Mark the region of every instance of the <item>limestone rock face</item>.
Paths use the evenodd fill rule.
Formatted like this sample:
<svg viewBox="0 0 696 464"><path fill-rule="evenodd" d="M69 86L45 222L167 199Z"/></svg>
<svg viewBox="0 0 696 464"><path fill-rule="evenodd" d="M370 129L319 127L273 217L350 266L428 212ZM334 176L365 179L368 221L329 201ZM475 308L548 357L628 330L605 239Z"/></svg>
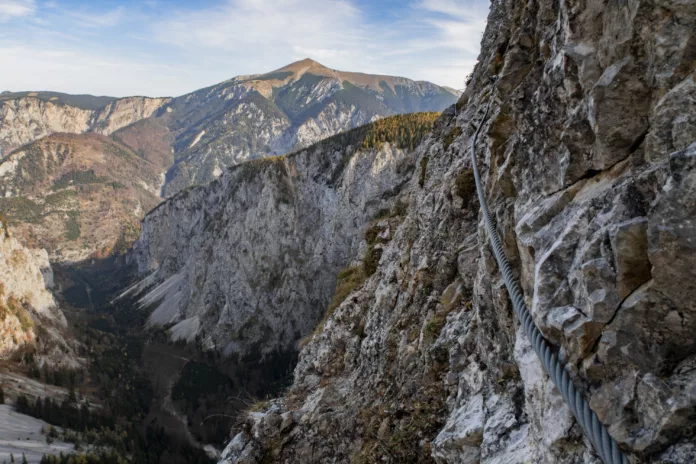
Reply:
<svg viewBox="0 0 696 464"><path fill-rule="evenodd" d="M66 132L79 134L92 131L107 135L139 120L150 117L171 99L163 98L131 97L116 99L102 107L94 108L90 105L85 105L62 101L58 96L47 100L38 92L34 96L28 95L0 99L0 158L8 154L14 149L54 133Z"/></svg>
<svg viewBox="0 0 696 464"><path fill-rule="evenodd" d="M483 124L477 155L489 205L535 322L568 362L571 376L632 462L693 463L696 428L696 228L696 120L694 116L696 7L693 2L576 0L563 2L494 0L492 4L479 62L457 112L448 109L416 152L418 166L402 195L411 195L407 215L384 248L376 272L332 313L318 334L302 349L291 389L260 417L256 413L231 433L235 437L224 462L281 462L596 463L600 462L540 364L514 316L471 189L469 140L478 124ZM282 428L281 416L292 415L293 423ZM493 99L490 116L482 122L485 107Z"/></svg>
<svg viewBox="0 0 696 464"><path fill-rule="evenodd" d="M53 286L53 272L49 263L48 254L45 250L27 248L13 236L5 221L1 219L0 224L0 359L6 359L23 349L34 352L38 366L49 359L52 366L73 367L79 366L80 362L75 355L68 339L62 335L67 323L64 315L58 307L50 290ZM41 333L41 339L37 339L36 333Z"/></svg>
<svg viewBox="0 0 696 464"><path fill-rule="evenodd" d="M227 356L266 356L278 351L295 351L297 341L313 330L333 295L338 271L360 257L365 247L362 237L367 224L377 215L390 210L414 167L415 157L408 147L400 148L398 144L385 143L376 148L362 148L362 138L354 131L334 137L288 156L260 159L233 167L208 186L187 189L162 204L144 218L140 236L129 257L144 279L129 294L147 292L141 299L141 306L153 309L148 324L170 327L173 339L199 340L204 349L215 349Z"/></svg>
<svg viewBox="0 0 696 464"><path fill-rule="evenodd" d="M48 102L32 97L24 97L19 99L0 102L0 157L8 154L14 149L50 134L58 132L65 132L82 133L89 129L89 121L92 115L92 111L75 107L59 105L52 102Z"/></svg>
<svg viewBox="0 0 696 464"><path fill-rule="evenodd" d="M106 135L112 134L118 130L136 122L150 117L172 99L166 98L134 97L127 97L115 101L96 111L91 117L89 123L91 129L95 132Z"/></svg>

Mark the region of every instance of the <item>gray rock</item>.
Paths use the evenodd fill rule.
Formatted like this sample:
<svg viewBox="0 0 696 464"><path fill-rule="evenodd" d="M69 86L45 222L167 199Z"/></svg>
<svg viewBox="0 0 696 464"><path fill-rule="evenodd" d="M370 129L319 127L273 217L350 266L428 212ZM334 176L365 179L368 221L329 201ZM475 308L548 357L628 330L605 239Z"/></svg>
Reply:
<svg viewBox="0 0 696 464"><path fill-rule="evenodd" d="M277 462L363 462L600 463L598 458L544 371L514 317L477 210L460 198L470 165L467 139L481 122L484 108L493 97L490 118L483 122L477 157L489 205L536 324L568 363L568 372L632 462L691 462L695 429L696 289L693 219L696 215L693 117L693 32L696 28L696 9L688 2L603 2L598 0L519 2L496 0L492 4L478 65L458 111L446 111L415 153L417 167L400 194L409 198L407 215L384 245L377 271L338 307L301 351L292 386L284 396L283 412L302 414L295 426L281 433L270 430L256 442ZM233 258L245 263L245 275L255 275L265 259L284 269L310 269L276 259L292 228L277 226L284 221L295 225L295 215L281 208L271 215L252 205L272 203L279 185L270 168L263 173L265 183L250 189L231 173L216 190L190 192L199 208L175 200L144 229L142 240L152 250L166 246L162 229L179 230L175 243L194 243L193 250L205 249L198 238L206 210L224 218L226 213L210 207L223 198L243 198L244 207L226 201L254 232L254 241L241 234L208 255L226 264L212 274L236 275ZM200 270L188 263L191 251L149 254L140 246L142 270L156 267L169 276L184 268L187 282L210 280L201 251L194 251ZM220 227L207 241L220 240L236 225L215 219L209 228ZM353 251L366 247L356 228L343 228ZM243 241L256 253L256 260L244 259ZM336 250L327 242L310 235L321 250ZM272 327L276 333L294 318L279 319ZM236 303L226 322L245 313ZM245 288L236 281L224 300ZM342 185L367 188L365 181ZM306 309L306 301L297 300L295 308ZM294 202L308 194L299 189ZM495 90L491 76L501 77ZM256 301L251 294L237 301ZM168 222L167 216L188 219ZM327 205L334 197L322 195Z"/></svg>
<svg viewBox="0 0 696 464"><path fill-rule="evenodd" d="M364 250L363 235L366 226L377 213L394 205L401 186L415 161L411 153L387 144L379 150L337 145L336 140L331 140L283 158L258 160L235 167L209 186L194 188L179 194L147 215L142 224L141 234L129 258L138 268L144 281L132 291L148 290L140 300L143 307L154 305L149 325L177 324L174 331L180 339L197 337L207 340L205 349L218 349L230 358L258 354L264 356L281 351L294 351L297 340L312 332L333 295L338 271L360 257ZM387 240L390 222L380 223L382 231L377 240ZM189 323L195 317L199 324ZM197 332L187 334L186 328Z"/></svg>

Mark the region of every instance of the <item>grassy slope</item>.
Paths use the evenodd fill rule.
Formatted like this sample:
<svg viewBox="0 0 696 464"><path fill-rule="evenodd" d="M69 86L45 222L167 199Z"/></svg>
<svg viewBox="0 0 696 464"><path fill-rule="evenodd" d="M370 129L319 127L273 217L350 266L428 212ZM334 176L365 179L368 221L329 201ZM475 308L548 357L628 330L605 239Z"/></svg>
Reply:
<svg viewBox="0 0 696 464"><path fill-rule="evenodd" d="M158 195L144 187L157 188L164 167L144 158L130 148L110 138L94 134L55 134L16 150L14 154L22 154L14 176L3 178L4 188L12 188L13 197L0 199L0 209L27 242L46 248L54 255L68 251L72 253L82 250L97 254L109 253L125 234L132 236L131 229L136 226L141 216L159 203ZM163 156L153 156L156 161L165 161ZM11 162L12 154L3 162Z"/></svg>

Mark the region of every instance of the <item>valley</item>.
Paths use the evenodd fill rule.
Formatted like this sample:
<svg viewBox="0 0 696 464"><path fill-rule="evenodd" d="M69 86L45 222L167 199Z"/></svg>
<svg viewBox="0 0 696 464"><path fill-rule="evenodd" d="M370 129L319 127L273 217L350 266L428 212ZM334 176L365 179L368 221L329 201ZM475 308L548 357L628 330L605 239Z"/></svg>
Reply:
<svg viewBox="0 0 696 464"><path fill-rule="evenodd" d="M255 334L264 322L252 316L211 339L209 306L191 302L188 309L175 309L184 303L180 287L172 301L170 279L164 272L168 264L150 274L140 245L122 253L116 246L104 252L93 252L77 262L59 260L51 265L55 304L67 318L61 335L74 346L76 357L72 368L60 373L65 393L7 389L8 400L21 405L20 411L62 428L55 439L79 444L72 452L145 462L214 462L229 439L229 431L243 412L263 407L267 398L276 397L289 385L300 339L310 333L330 298L338 269L321 276L322 297L311 303L309 314L295 313L302 323L294 332L280 334L277 345L264 344ZM251 161L231 169L221 179L243 189L229 198L246 209L249 189L273 187L274 200L262 207L282 211L301 198L299 191L316 192L299 202L298 219L316 225L317 212L327 231L344 229L345 239L335 257L302 258L303 248L292 242L287 244L298 259L330 259L321 267L345 266L358 252L363 230L373 217L395 218L400 212L398 179L415 170L411 153L437 120L437 112L391 117L333 137L291 155ZM115 143L130 163L150 163L118 140L85 134L76 146L67 135L48 136L36 150L30 146L8 158L16 161L15 182L5 186L8 191L33 197L36 204L47 204L38 198L46 191L73 191L77 202L59 206L106 220L104 213L88 213L87 203L114 179L130 183L123 190L138 192L133 180L148 173L141 168L119 174L118 169L101 169L99 151L83 145L85 139L104 144ZM32 244L33 233L50 246L50 235L9 206L4 203L12 240ZM25 356L5 367L16 376L34 378L34 382L55 382L59 375L48 368L52 363ZM155 216L161 210L217 187L217 183L184 191L150 213ZM67 423L32 405L38 400L52 399L65 417L78 417ZM79 157L89 176L66 175ZM374 183L362 185L355 182L371 169ZM45 210L36 216L50 225L55 212ZM294 276L299 285L306 286L316 274ZM277 289L279 283L252 283L258 288ZM167 214L167 218L188 225L192 220ZM104 237L116 237L118 229L100 230ZM293 165L274 173L273 167L289 162ZM359 200L363 206L354 211L349 202ZM94 246L96 240L85 237L84 246ZM60 256L65 248L55 248L52 256ZM199 311L199 316L187 317L186 311ZM89 420L81 411L88 404ZM336 203L325 204L327 194ZM55 242L65 247L58 233ZM272 280L290 277L270 275ZM121 200L110 193L111 201ZM180 278L173 286L184 285ZM177 461L170 455L176 449Z"/></svg>
<svg viewBox="0 0 696 464"><path fill-rule="evenodd" d="M0 442L0 460L25 455L31 463L258 464L280 463L575 464L692 464L696 452L696 112L696 9L686 1L492 1L476 64L463 92L401 77L338 71L308 58L266 73L238 76L180 96L112 98L44 92L0 93L0 418L15 427ZM437 10L436 18L452 17L453 2L425 2Z"/></svg>

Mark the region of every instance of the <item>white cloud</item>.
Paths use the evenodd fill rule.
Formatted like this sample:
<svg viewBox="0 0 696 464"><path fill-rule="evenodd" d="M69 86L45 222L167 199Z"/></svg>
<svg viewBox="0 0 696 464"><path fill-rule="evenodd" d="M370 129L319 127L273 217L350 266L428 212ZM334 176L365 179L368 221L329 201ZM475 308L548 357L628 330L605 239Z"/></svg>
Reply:
<svg viewBox="0 0 696 464"><path fill-rule="evenodd" d="M125 7L118 7L109 11L97 13L93 13L81 11L67 11L66 14L80 22L83 26L90 27L112 27L118 25L124 17L125 11Z"/></svg>
<svg viewBox="0 0 696 464"><path fill-rule="evenodd" d="M261 53L270 51L264 47L276 46L280 48L299 46L311 48L319 46L324 49L341 48L349 41L358 38L356 29L359 22L359 11L348 2L343 0L277 0L272 2L263 0L228 0L223 5L206 10L177 13L172 17L155 24L155 35L159 40L188 48L210 47L236 51L248 46Z"/></svg>
<svg viewBox="0 0 696 464"><path fill-rule="evenodd" d="M466 1L448 0L421 0L415 7L424 16L424 20L433 26L437 31L436 37L438 46L462 50L470 54L477 54L479 50L481 37L485 28L488 11L488 4L475 0Z"/></svg>
<svg viewBox="0 0 696 464"><path fill-rule="evenodd" d="M465 20L475 20L477 17L477 12L475 8L472 8L472 2L465 2L454 0L422 0L414 6L418 9L426 10L431 12L459 18Z"/></svg>
<svg viewBox="0 0 696 464"><path fill-rule="evenodd" d="M15 18L33 15L36 10L35 0L0 0L0 22L5 22Z"/></svg>
<svg viewBox="0 0 696 464"><path fill-rule="evenodd" d="M0 46L0 62L9 64L5 69L12 69L13 73L0 73L0 91L43 90L53 90L71 93L87 93L97 95L125 96L130 95L151 95L155 96L178 95L182 84L193 88L196 84L191 80L192 76L187 70L163 64L126 59L111 58L76 50L69 50L58 48L38 48L30 46L13 44L8 46Z"/></svg>
<svg viewBox="0 0 696 464"><path fill-rule="evenodd" d="M387 18L372 18L357 6L356 0L226 0L206 8L192 3L174 8L158 0L148 0L141 5L111 10L80 10L58 4L51 7L44 1L32 19L34 29L0 27L0 60L12 73L0 73L0 90L52 89L75 93L91 92L119 96L131 94L180 95L243 74L267 72L308 56L334 69L402 76L460 88L476 61L489 4L489 0L414 0L391 12ZM22 54L8 52L20 46ZM61 58L56 53L72 53ZM0 6L9 2L0 0Z"/></svg>
<svg viewBox="0 0 696 464"><path fill-rule="evenodd" d="M349 0L226 0L225 4L205 10L176 12L173 16L154 23L155 37L162 42L180 47L193 53L218 57L239 63L239 74L263 72L283 65L294 59L310 57L336 69L399 75L421 79L435 75L433 69L446 70L435 82L458 87L475 63L489 5L486 0L417 0L409 9L406 5L399 20L386 24L372 22Z"/></svg>

